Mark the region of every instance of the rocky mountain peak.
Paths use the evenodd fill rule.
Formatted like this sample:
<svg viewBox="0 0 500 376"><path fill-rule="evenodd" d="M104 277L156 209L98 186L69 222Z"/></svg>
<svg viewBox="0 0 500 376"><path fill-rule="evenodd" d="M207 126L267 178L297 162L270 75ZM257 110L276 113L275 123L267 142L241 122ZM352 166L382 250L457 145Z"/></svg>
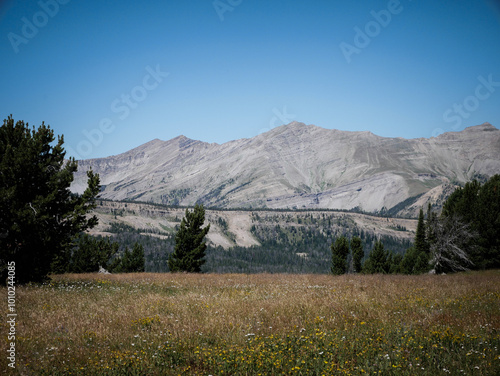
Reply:
<svg viewBox="0 0 500 376"><path fill-rule="evenodd" d="M293 121L250 139L243 139L220 144L210 144L180 136L168 141L154 140L117 156L81 161L72 188L75 192L82 192L86 181L85 173L91 166L100 176L104 189L100 197L119 200L126 199L180 205L191 205L198 201L208 206L229 208L242 207L252 208L343 209L359 208L366 211L378 211L391 208L406 200L434 190L430 197L436 197L436 190L452 181L465 182L477 174L490 176L500 172L500 131L490 124L486 123L458 132L450 132L431 139L411 139L379 137L369 132L351 132L328 129Z"/></svg>

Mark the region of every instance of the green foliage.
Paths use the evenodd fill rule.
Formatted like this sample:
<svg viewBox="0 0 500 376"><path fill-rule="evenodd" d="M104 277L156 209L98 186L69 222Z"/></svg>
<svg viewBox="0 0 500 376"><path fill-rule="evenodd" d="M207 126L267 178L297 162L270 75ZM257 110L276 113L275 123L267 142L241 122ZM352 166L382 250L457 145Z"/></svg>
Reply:
<svg viewBox="0 0 500 376"><path fill-rule="evenodd" d="M203 272L228 273L331 273L332 260L331 246L335 239L343 234L354 239L359 238L361 243L359 259L362 261L364 254L363 250L372 248L377 238L375 234L358 229L356 225L345 219L332 218L327 213L324 217L312 215L302 218L287 214L283 214L278 221L301 222L301 226L280 226L272 222L267 222L265 217L254 215L254 225L252 225L252 235L259 241L260 245L249 248L241 247L235 247L225 250L219 247L215 248L207 247L207 262L203 267ZM413 243L409 240L383 235L379 237L384 246L400 254ZM353 270L359 273L359 269L354 269L354 253L353 255Z"/></svg>
<svg viewBox="0 0 500 376"><path fill-rule="evenodd" d="M423 209L420 209L415 238L415 242L414 246L408 249L399 264L399 267L394 267L393 269L397 270L401 273L406 274L420 274L426 272L430 269L429 261L430 255L430 246L428 238L428 227L424 220L424 216ZM428 214L428 218L433 218L429 208Z"/></svg>
<svg viewBox="0 0 500 376"><path fill-rule="evenodd" d="M500 175L495 175L483 184L476 180L466 183L464 187L456 189L450 196L444 204L442 213L440 217L433 213L430 203L427 210L427 221L424 225L423 209L420 210L415 240L415 246L407 251L401 263L401 272L407 274L417 274L427 272L432 266L436 272L452 272L474 268L482 269L500 267Z"/></svg>
<svg viewBox="0 0 500 376"><path fill-rule="evenodd" d="M429 257L426 253L420 252L417 257L415 265L415 269L416 273L414 274L421 274L426 272L430 269L429 264Z"/></svg>
<svg viewBox="0 0 500 376"><path fill-rule="evenodd" d="M182 220L178 231L175 236L175 245L174 252L169 258L168 265L171 272L177 272L181 271L190 272L201 272L201 267L205 262L205 252L207 247L204 239L209 230L210 224L202 229L205 219L205 211L203 205L196 204L192 213L186 208L185 216Z"/></svg>
<svg viewBox="0 0 500 376"><path fill-rule="evenodd" d="M429 260L428 256L423 253L419 253L415 247L410 247L407 251L401 261L399 271L404 274L420 274L425 272L429 270Z"/></svg>
<svg viewBox="0 0 500 376"><path fill-rule="evenodd" d="M392 261L389 269L389 273L392 274L399 274L403 273L402 271L402 267L403 255L399 254L393 254L392 257Z"/></svg>
<svg viewBox="0 0 500 376"><path fill-rule="evenodd" d="M134 232L140 232L140 231L131 226L124 223L118 222L111 222L109 227L106 231L111 233L115 233L129 232L127 231Z"/></svg>
<svg viewBox="0 0 500 376"><path fill-rule="evenodd" d="M435 232L436 224L438 217L436 213L432 211L432 207L430 203L429 202L427 212L426 233L426 239L429 246L429 254L430 252L430 247L436 240L436 236Z"/></svg>
<svg viewBox="0 0 500 376"><path fill-rule="evenodd" d="M402 271L407 274L418 274L423 273L429 270L430 247L428 239L427 226L424 220L424 215L422 207L419 212L419 216L418 221L415 238L415 244L411 251L407 253L407 258L404 263L404 267ZM430 209L428 210L428 219L432 216Z"/></svg>
<svg viewBox="0 0 500 376"><path fill-rule="evenodd" d="M394 265L392 270L397 270L396 273L411 274L420 274L429 271L430 267L430 245L435 237L433 228L433 224L436 220L436 215L432 211L429 203L427 214L427 222L424 221L424 217L423 208L420 209L415 238L415 244L405 252L404 256L400 261L393 260Z"/></svg>
<svg viewBox="0 0 500 376"><path fill-rule="evenodd" d="M252 235L260 244L251 248L235 246L229 249L207 245L205 261L200 270L205 273L320 273L325 274L331 272L331 245L337 237L344 235L353 239L357 237L361 240L361 249L371 249L377 239L376 234L358 228L355 222L348 217L337 213L309 213L303 216L301 211L294 213L276 211L270 216L255 210L251 216L252 221L251 230ZM161 238L146 235L147 229L137 229L120 225L112 239L123 247L132 248L136 241L144 246L146 272L168 272L168 259L174 251L175 239L166 232ZM386 248L396 253L402 253L413 244L411 240L381 234L380 239ZM224 230L229 229L228 223L222 217L214 218L215 223ZM169 221L181 222L182 216L174 220L175 215ZM282 222L291 223L291 226L278 226ZM360 271L354 268L354 258L352 271ZM360 260L365 256L362 252Z"/></svg>
<svg viewBox="0 0 500 376"><path fill-rule="evenodd" d="M97 217L87 215L95 206L95 200L99 192L99 176L88 171L88 186L82 195L75 195L70 192L69 187L77 170L77 162L72 158L64 160L63 136L59 136L56 144L53 130L43 123L38 129L31 128L21 120L15 123L11 115L0 128L0 280L5 282L7 261L23 266L16 269L16 278L18 283L35 282L43 281L50 272L58 272L66 270L70 252L71 239L78 233L96 225Z"/></svg>
<svg viewBox="0 0 500 376"><path fill-rule="evenodd" d="M416 272L415 266L417 261L418 255L418 254L415 247L412 247L408 249L404 255L403 259L401 260L400 269L401 273L406 274L416 274L417 270Z"/></svg>
<svg viewBox="0 0 500 376"><path fill-rule="evenodd" d="M429 245L426 238L426 229L424 221L424 214L422 208L421 208L419 212L419 216L418 221L415 238L415 248L418 254L429 254Z"/></svg>
<svg viewBox="0 0 500 376"><path fill-rule="evenodd" d="M108 270L116 273L126 249L133 249L135 243L139 243L143 247L144 253L144 272L150 272L161 273L168 272L168 258L173 252L175 244L173 237L157 238L159 237L138 233L136 229L130 227L130 230L125 230L122 232L116 232L112 240L120 244L120 249L113 259ZM95 239L105 239L107 238L96 234Z"/></svg>
<svg viewBox="0 0 500 376"><path fill-rule="evenodd" d="M384 250L384 246L381 241L377 241L374 247L370 253L363 267L363 271L368 274L381 273L388 273L390 269L392 258L390 253Z"/></svg>
<svg viewBox="0 0 500 376"><path fill-rule="evenodd" d="M352 254L354 271L358 273L362 271L362 260L364 256L364 252L362 244L361 238L354 236L351 240L350 245Z"/></svg>
<svg viewBox="0 0 500 376"><path fill-rule="evenodd" d="M471 260L477 269L496 268L500 268L500 175L496 174L482 185L476 180L466 183L463 188L459 188L448 198L443 207L442 217L450 218L455 216L470 226L471 230L478 234L469 252Z"/></svg>
<svg viewBox="0 0 500 376"><path fill-rule="evenodd" d="M336 239L334 244L331 245L332 257L332 263L331 272L336 275L345 274L347 270L347 257L349 254L349 243L346 237L342 236Z"/></svg>
<svg viewBox="0 0 500 376"><path fill-rule="evenodd" d="M111 269L114 272L120 273L141 272L145 272L145 259L143 246L139 243L135 243L131 253L126 247L123 257L119 261L118 265Z"/></svg>
<svg viewBox="0 0 500 376"><path fill-rule="evenodd" d="M117 253L119 248L119 244L115 242L111 242L109 238L103 239L97 239L87 234L83 233L75 238L75 246L71 254L71 258L69 264L68 272L73 273L89 273L99 271L99 267L102 267L108 270L113 269L114 265L111 260Z"/></svg>

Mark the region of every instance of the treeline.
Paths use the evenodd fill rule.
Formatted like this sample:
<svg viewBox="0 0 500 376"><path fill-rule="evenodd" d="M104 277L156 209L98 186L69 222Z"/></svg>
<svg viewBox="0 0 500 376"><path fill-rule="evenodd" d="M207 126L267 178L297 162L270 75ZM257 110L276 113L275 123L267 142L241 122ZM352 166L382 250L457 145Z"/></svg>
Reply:
<svg viewBox="0 0 500 376"><path fill-rule="evenodd" d="M375 234L359 229L354 222L346 218L338 218L334 220L325 216L310 216L299 220L303 226L285 226L277 224L266 223L265 218L258 217L251 229L253 236L260 242L260 246L246 247L235 247L225 250L220 247L207 247L207 262L202 270L206 272L227 273L258 273L262 272L279 273L329 273L331 269L330 262L331 258L330 245L338 238L342 236L355 236L359 238L364 249L369 249L375 244L378 238ZM379 238L396 254L401 254L413 243L409 240L388 236L383 236ZM348 263L352 262L348 258Z"/></svg>
<svg viewBox="0 0 500 376"><path fill-rule="evenodd" d="M483 184L476 180L468 183L462 188L457 189L448 199L443 208L442 216L450 221L459 220L474 237L468 245L468 255L474 269L488 269L500 267L500 175L496 174ZM444 223L445 231L452 223Z"/></svg>
<svg viewBox="0 0 500 376"><path fill-rule="evenodd" d="M89 273L99 271L101 268L109 272L121 273L140 272L145 272L145 263L144 248L139 242L135 242L130 249L115 241L111 241L110 237L94 237L84 233L80 233L73 239L72 246L64 253L54 260L51 266L51 272L56 274L67 273Z"/></svg>
<svg viewBox="0 0 500 376"><path fill-rule="evenodd" d="M348 217L332 217L324 213L299 217L285 213L279 218L262 216L258 213L254 213L251 231L261 246L224 248L207 245L206 262L201 268L201 272L216 273L257 273L261 272L282 273L380 273L417 274L430 272L445 273L470 269L499 268L500 264L499 238L500 216L499 192L500 176L496 175L483 184L473 181L458 189L445 202L443 212L438 216L429 205L426 212L420 211L416 234L412 241L389 236L379 236L361 229ZM139 234L134 228L116 227L115 239L123 246L132 247L135 241L143 244L145 256L145 270L152 272L169 272L168 259L174 250L175 240L171 237L156 237ZM229 229L221 218L218 223L223 230ZM398 230L403 231L407 230L400 226Z"/></svg>
<svg viewBox="0 0 500 376"><path fill-rule="evenodd" d="M495 175L483 184L474 180L455 190L445 202L441 216L436 214L429 203L426 215L420 210L414 245L401 254L386 250L382 240L377 240L363 264L360 263L363 245L358 237L352 237L350 241L344 235L331 244L331 272L336 275L350 272L377 273L419 274L428 272L437 273L446 273L476 269L500 268L500 175Z"/></svg>

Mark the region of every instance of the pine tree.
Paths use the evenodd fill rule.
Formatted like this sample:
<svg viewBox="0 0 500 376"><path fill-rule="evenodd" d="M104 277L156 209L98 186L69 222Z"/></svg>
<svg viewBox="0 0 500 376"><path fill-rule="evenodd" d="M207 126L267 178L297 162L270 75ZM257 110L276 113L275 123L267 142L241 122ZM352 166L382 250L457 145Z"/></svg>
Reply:
<svg viewBox="0 0 500 376"><path fill-rule="evenodd" d="M500 175L496 174L482 185L478 198L478 203L475 224L471 222L471 229L477 232L477 252L471 253L471 257L477 268L485 269L496 268L500 268Z"/></svg>
<svg viewBox="0 0 500 376"><path fill-rule="evenodd" d="M402 273L402 265L403 257L400 253L393 255L392 260L389 271L390 274L398 274Z"/></svg>
<svg viewBox="0 0 500 376"><path fill-rule="evenodd" d="M370 253L363 267L363 271L366 273L372 273L370 274L379 273L388 273L387 267L388 253L384 249L384 247L381 241L376 241L374 247Z"/></svg>
<svg viewBox="0 0 500 376"><path fill-rule="evenodd" d="M417 274L426 272L429 268L430 246L427 237L428 232L426 223L424 221L424 215L422 207L419 212L419 215L416 232L414 250L415 254L411 256L414 258L413 263L411 274ZM429 211L428 216L431 215Z"/></svg>
<svg viewBox="0 0 500 376"><path fill-rule="evenodd" d="M426 238L429 248L429 253L431 245L436 241L435 233L434 235L433 229L435 228L435 223L438 219L438 217L436 213L432 211L432 208L431 203L428 203L427 215L426 228Z"/></svg>
<svg viewBox="0 0 500 376"><path fill-rule="evenodd" d="M120 245L116 242L111 242L109 238L103 239L97 239L85 233L83 233L75 238L75 246L72 251L68 271L71 273L85 273L98 272L100 267L102 267L107 270L111 269L111 259L118 251Z"/></svg>
<svg viewBox="0 0 500 376"><path fill-rule="evenodd" d="M412 248L407 249L401 262L401 272L404 274L416 274L416 271L415 266L417 261L418 255L415 247L410 247Z"/></svg>
<svg viewBox="0 0 500 376"><path fill-rule="evenodd" d="M353 259L353 263L354 271L358 273L362 272L362 260L364 256L364 252L361 239L359 237L355 236L351 239L351 241L350 245Z"/></svg>
<svg viewBox="0 0 500 376"><path fill-rule="evenodd" d="M424 253L422 254L428 255L429 253L429 245L426 238L426 226L424 220L424 215L422 207L419 212L419 216L418 221L415 238L415 247L417 251L418 254Z"/></svg>
<svg viewBox="0 0 500 376"><path fill-rule="evenodd" d="M468 252L470 259L477 269L500 268L500 175L493 176L482 185L478 181L474 180L465 184L464 188L458 188L452 193L443 206L442 219L446 218L459 221L469 226L468 230L476 234L472 242L475 247L468 247Z"/></svg>
<svg viewBox="0 0 500 376"><path fill-rule="evenodd" d="M209 230L210 224L202 229L205 219L205 211L203 205L196 204L192 213L186 208L185 217L182 219L180 227L175 236L175 246L173 254L168 258L168 265L171 272L177 272L181 271L190 272L201 272L201 267L205 262L205 258L206 243L204 239Z"/></svg>
<svg viewBox="0 0 500 376"><path fill-rule="evenodd" d="M95 226L98 221L96 216L86 216L95 206L95 200L99 192L99 176L87 171L88 186L82 195L75 195L70 192L69 188L77 168L77 162L72 158L65 162L64 140L61 135L55 143L54 131L43 123L38 129L31 128L21 120L15 124L11 115L0 128L0 283L4 283L6 275L6 264L13 261L20 267L16 269L16 278L18 283L43 281L50 272L67 270L72 238L77 234Z"/></svg>
<svg viewBox="0 0 500 376"><path fill-rule="evenodd" d="M349 254L349 244L347 238L342 236L335 240L335 243L331 245L332 257L332 263L331 272L336 275L344 274L347 270L347 257Z"/></svg>
<svg viewBox="0 0 500 376"><path fill-rule="evenodd" d="M141 244L136 242L133 247L132 252L129 252L127 248L126 252L128 255L127 260L128 261L124 262L125 266L123 272L144 272L145 268L145 263L144 250Z"/></svg>
<svg viewBox="0 0 500 376"><path fill-rule="evenodd" d="M122 257L118 261L114 267L112 268L113 272L120 273L125 273L144 272L145 268L144 266L145 262L144 253L142 245L136 242L133 247L131 252L127 247L125 250Z"/></svg>

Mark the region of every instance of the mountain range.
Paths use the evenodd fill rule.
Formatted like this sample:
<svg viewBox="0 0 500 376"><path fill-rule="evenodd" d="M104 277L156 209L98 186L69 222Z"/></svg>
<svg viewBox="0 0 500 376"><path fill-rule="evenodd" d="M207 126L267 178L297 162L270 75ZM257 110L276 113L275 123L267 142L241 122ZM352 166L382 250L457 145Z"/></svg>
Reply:
<svg viewBox="0 0 500 376"><path fill-rule="evenodd" d="M393 209L394 215L415 216L415 211L428 202L439 204L453 189L455 183L464 183L475 177L488 177L500 172L500 130L488 123L470 127L460 132L447 132L436 137L412 139L380 137L368 131L355 132L326 129L313 125L293 122L248 139L241 139L221 144L198 141L182 136L166 141L156 139L124 153L104 158L81 160L71 190L81 194L86 184L86 171L90 168L100 175L102 187L101 197L116 200L133 200L175 205L192 205L197 202L209 207L230 208L312 209L358 209L367 212L377 212Z"/></svg>

